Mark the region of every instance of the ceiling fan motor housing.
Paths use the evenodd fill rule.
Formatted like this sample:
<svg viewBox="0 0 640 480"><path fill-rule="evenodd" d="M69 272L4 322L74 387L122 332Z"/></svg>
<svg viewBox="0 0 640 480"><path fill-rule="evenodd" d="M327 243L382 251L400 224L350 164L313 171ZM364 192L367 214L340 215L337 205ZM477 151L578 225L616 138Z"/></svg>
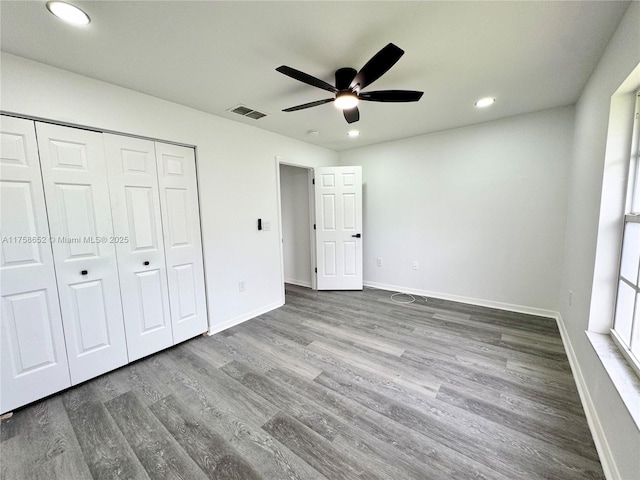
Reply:
<svg viewBox="0 0 640 480"><path fill-rule="evenodd" d="M342 92L342 91L351 92L350 85L357 73L357 70L349 67L339 68L335 73L335 84L337 89Z"/></svg>

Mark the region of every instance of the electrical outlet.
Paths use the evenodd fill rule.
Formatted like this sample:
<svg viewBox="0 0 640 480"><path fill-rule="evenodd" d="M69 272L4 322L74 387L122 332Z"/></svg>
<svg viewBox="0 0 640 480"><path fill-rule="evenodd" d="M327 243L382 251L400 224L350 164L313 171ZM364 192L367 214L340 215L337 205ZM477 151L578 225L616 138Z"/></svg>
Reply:
<svg viewBox="0 0 640 480"><path fill-rule="evenodd" d="M383 259L381 258L377 258L376 263L377 267L382 267L383 265Z"/></svg>
<svg viewBox="0 0 640 480"><path fill-rule="evenodd" d="M241 281L240 281L238 285L239 289L239 292L244 292L246 288L245 281L243 280Z"/></svg>
<svg viewBox="0 0 640 480"><path fill-rule="evenodd" d="M263 221L263 230L266 231L270 231L270 222L268 221Z"/></svg>
<svg viewBox="0 0 640 480"><path fill-rule="evenodd" d="M418 261L414 261L413 264L413 270L418 270L419 268L419 263Z"/></svg>

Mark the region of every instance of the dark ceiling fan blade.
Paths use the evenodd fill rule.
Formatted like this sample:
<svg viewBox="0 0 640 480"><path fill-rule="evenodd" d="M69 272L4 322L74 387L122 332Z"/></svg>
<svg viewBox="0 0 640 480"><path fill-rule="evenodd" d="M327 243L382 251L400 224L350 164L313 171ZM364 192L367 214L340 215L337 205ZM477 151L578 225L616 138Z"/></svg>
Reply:
<svg viewBox="0 0 640 480"><path fill-rule="evenodd" d="M360 100L382 102L416 102L423 96L423 92L419 91L401 90L383 90L379 91L364 92L358 95Z"/></svg>
<svg viewBox="0 0 640 480"><path fill-rule="evenodd" d="M306 84L329 91L333 93L337 93L338 91L334 86L324 81L305 73L290 67L282 65L275 70L279 72Z"/></svg>
<svg viewBox="0 0 640 480"><path fill-rule="evenodd" d="M311 102L288 108L283 110L283 112L290 112L300 110L317 106L334 101L336 99L332 98L328 98L330 99L325 99L317 101Z"/></svg>
<svg viewBox="0 0 640 480"><path fill-rule="evenodd" d="M345 118L348 123L353 123L358 121L360 117L358 108L356 107L352 107L354 108L342 110Z"/></svg>
<svg viewBox="0 0 640 480"><path fill-rule="evenodd" d="M389 43L369 60L358 73L351 83L350 88L359 92L379 78L391 68L401 57L404 53L404 51L392 43Z"/></svg>

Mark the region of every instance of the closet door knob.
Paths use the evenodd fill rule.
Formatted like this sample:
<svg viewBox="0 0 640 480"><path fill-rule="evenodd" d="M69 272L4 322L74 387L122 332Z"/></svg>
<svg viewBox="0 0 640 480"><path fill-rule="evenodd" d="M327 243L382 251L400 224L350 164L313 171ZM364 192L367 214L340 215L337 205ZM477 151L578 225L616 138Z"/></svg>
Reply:
<svg viewBox="0 0 640 480"><path fill-rule="evenodd" d="M87 275L88 273L88 271L87 270L83 270L79 273L81 273L81 275Z"/></svg>
<svg viewBox="0 0 640 480"><path fill-rule="evenodd" d="M145 261L144 260L143 265L148 266L149 265L149 261Z"/></svg>

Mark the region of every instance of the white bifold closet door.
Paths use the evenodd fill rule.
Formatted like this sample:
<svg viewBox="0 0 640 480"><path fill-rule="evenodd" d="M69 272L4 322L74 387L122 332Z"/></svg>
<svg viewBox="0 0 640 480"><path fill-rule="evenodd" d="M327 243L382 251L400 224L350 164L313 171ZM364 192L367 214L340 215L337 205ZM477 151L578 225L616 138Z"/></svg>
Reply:
<svg viewBox="0 0 640 480"><path fill-rule="evenodd" d="M122 366L128 361L116 261L115 242L111 213L102 133L36 122L36 127L50 229L53 239L52 243L65 336L71 381L75 384Z"/></svg>
<svg viewBox="0 0 640 480"><path fill-rule="evenodd" d="M167 283L162 225L154 143L150 141L105 133L104 138L115 236L117 240L116 246L129 361L135 360L173 345L173 340Z"/></svg>
<svg viewBox="0 0 640 480"><path fill-rule="evenodd" d="M186 340L206 331L207 323L202 253L194 150L190 148L155 142L165 251L174 344Z"/></svg>
<svg viewBox="0 0 640 480"><path fill-rule="evenodd" d="M31 121L2 116L0 127L0 231L2 236L0 273L1 293L0 331L1 365L0 412L4 413L70 386L70 382L52 253L34 127Z"/></svg>

